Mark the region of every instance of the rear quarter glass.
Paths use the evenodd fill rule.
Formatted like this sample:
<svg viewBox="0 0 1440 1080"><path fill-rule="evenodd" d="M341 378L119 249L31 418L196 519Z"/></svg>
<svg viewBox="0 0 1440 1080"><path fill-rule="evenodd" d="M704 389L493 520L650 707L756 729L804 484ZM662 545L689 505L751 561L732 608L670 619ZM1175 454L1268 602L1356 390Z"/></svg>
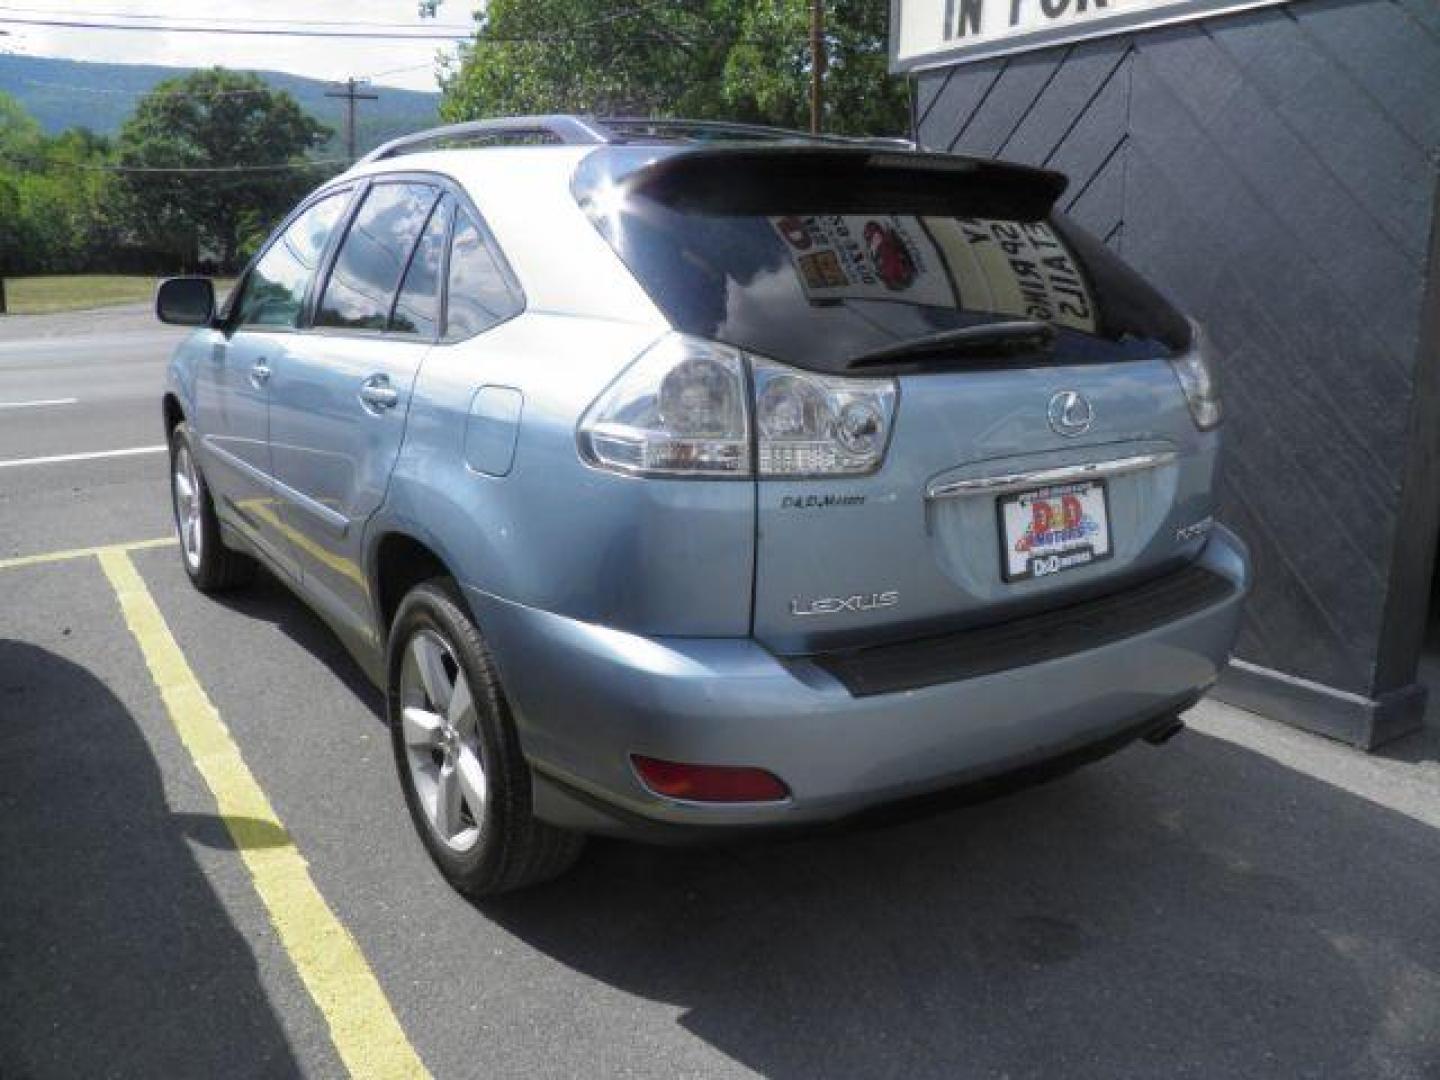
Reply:
<svg viewBox="0 0 1440 1080"><path fill-rule="evenodd" d="M766 157L752 153L748 182L736 184L733 211L710 185L699 198L688 198L679 180L648 186L635 183L611 151L587 157L577 172L573 191L595 224L675 328L810 369L837 373L866 353L978 323L1022 319L1046 322L1058 331L1053 349L1017 359L1022 363L1084 364L1172 355L1188 346L1189 326L1179 313L1103 244L1055 211L1044 212L1034 193L1007 202L1005 167L992 167L956 187L953 197L939 202L931 174L912 198L890 164L871 181L867 169L851 170L843 187L817 174L806 198L796 195L795 160L776 166L774 205L766 210ZM1016 170L1025 180L1034 170Z"/></svg>

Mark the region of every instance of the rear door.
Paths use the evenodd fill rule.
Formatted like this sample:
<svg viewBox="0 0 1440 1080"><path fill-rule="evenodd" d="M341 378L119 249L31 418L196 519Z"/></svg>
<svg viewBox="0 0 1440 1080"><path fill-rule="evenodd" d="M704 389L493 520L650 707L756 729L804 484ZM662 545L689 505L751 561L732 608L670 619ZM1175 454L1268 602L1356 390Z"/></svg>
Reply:
<svg viewBox="0 0 1440 1080"><path fill-rule="evenodd" d="M1213 453L1196 429L1161 342L1108 340L1100 334L1099 300L1075 251L1052 222L868 214L803 216L775 223L786 255L777 270L807 306L837 303L887 327L902 346L910 310L935 307L993 320L1040 320L1057 332L1050 348L1014 356L949 357L931 352L887 365L899 384L889 452L877 473L857 479L772 479L759 483L755 633L780 649L808 651L939 632L1078 600L1161 570L1183 554L1176 531L1208 516ZM815 287L803 260L831 251L842 270Z"/></svg>
<svg viewBox="0 0 1440 1080"><path fill-rule="evenodd" d="M903 639L999 620L1123 587L1193 556L1208 516L1216 438L1197 429L1169 359L1191 346L1188 323L1103 247L1050 209L1064 181L1050 173L922 155L793 151L688 154L641 169L627 181L628 207L597 222L679 329L726 342L801 371L819 402L836 378L892 381L897 393L884 459L869 476L818 475L805 465L758 480L754 634L781 652L805 652ZM766 383L757 387L761 461L766 460Z"/></svg>
<svg viewBox="0 0 1440 1080"><path fill-rule="evenodd" d="M282 500L285 533L299 561L307 590L331 615L356 628L367 627L368 589L359 558L364 520L380 505L403 437L415 376L438 331L440 274L450 216L437 182L389 178L367 186L346 228L316 302L310 331L298 337L272 376L270 450Z"/></svg>

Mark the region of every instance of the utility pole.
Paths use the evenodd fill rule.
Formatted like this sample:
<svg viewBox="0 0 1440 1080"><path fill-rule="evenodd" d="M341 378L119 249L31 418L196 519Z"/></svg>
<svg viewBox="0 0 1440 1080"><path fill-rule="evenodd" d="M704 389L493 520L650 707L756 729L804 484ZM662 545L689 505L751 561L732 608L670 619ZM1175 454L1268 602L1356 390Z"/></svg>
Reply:
<svg viewBox="0 0 1440 1080"><path fill-rule="evenodd" d="M361 91L357 89L362 83L351 77L346 80L343 88L325 92L326 97L346 99L345 135L347 158L353 164L356 158L356 103L360 100L378 100L379 95L373 92Z"/></svg>
<svg viewBox="0 0 1440 1080"><path fill-rule="evenodd" d="M811 63L810 96L810 129L812 134L820 134L823 105L823 79L827 63L824 40L824 17L823 0L810 0L810 41Z"/></svg>
<svg viewBox="0 0 1440 1080"><path fill-rule="evenodd" d="M8 309L7 306L3 269L0 269L0 315L7 314ZM8 31L4 30L0 30L0 36L10 36Z"/></svg>

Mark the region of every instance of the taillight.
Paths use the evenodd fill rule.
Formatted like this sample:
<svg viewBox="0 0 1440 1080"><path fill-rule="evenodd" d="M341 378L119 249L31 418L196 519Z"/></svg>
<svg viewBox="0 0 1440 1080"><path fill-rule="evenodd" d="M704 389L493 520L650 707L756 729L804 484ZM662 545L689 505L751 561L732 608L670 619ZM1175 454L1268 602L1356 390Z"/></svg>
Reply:
<svg viewBox="0 0 1440 1080"><path fill-rule="evenodd" d="M749 416L745 367L741 352L723 345L672 333L650 348L589 408L579 427L581 450L592 464L624 473L655 476L730 477L751 475Z"/></svg>
<svg viewBox="0 0 1440 1080"><path fill-rule="evenodd" d="M653 792L666 797L690 801L726 803L783 801L789 797L789 789L779 778L764 769L745 767L704 765L672 762L633 754L631 760L643 784Z"/></svg>
<svg viewBox="0 0 1440 1080"><path fill-rule="evenodd" d="M1198 323L1191 322L1191 344L1184 354L1170 360L1170 365L1183 391L1195 423L1200 430L1207 431L1218 426L1222 418L1222 407L1217 380L1209 358L1210 346L1207 336Z"/></svg>
<svg viewBox="0 0 1440 1080"><path fill-rule="evenodd" d="M743 353L726 345L672 333L650 348L603 393L581 419L578 434L582 453L593 465L633 475L727 478L861 475L875 471L883 460L894 418L897 389L893 378L858 379L816 374ZM752 422L758 461L751 461Z"/></svg>
<svg viewBox="0 0 1440 1080"><path fill-rule="evenodd" d="M863 475L877 470L884 457L894 413L896 385L892 379L855 379L809 373L757 357L751 360L755 383L758 465L759 476L794 476Z"/></svg>

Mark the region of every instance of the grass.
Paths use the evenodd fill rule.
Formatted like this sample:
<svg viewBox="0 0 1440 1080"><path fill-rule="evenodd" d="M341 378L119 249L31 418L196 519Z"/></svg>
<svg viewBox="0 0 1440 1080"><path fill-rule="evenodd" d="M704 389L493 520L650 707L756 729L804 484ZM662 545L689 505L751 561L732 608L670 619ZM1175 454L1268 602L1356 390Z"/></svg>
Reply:
<svg viewBox="0 0 1440 1080"><path fill-rule="evenodd" d="M30 314L87 309L148 300L153 294L156 278L143 275L58 275L50 276L8 278L5 283L8 312L14 314Z"/></svg>
<svg viewBox="0 0 1440 1080"><path fill-rule="evenodd" d="M34 314L83 310L132 303L151 302L158 278L146 275L55 275L4 279L9 314ZM231 280L216 280L217 296L223 297L231 284Z"/></svg>

